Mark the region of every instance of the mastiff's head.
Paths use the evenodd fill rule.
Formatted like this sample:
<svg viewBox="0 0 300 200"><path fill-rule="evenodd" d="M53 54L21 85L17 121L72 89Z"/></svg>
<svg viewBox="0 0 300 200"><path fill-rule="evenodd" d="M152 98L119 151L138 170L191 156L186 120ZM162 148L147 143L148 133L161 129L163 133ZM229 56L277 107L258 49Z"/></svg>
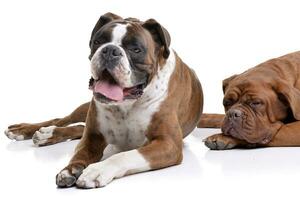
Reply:
<svg viewBox="0 0 300 200"><path fill-rule="evenodd" d="M287 81L284 76L280 77L271 67L270 70L262 70L253 68L239 75L235 75L223 81L223 89L224 95L223 104L225 108L226 115L222 127L222 132L227 135L230 135L236 138L247 141L249 143L265 144L271 141L283 124L300 119L300 91Z"/></svg>
<svg viewBox="0 0 300 200"><path fill-rule="evenodd" d="M102 103L120 103L126 100L135 100L143 95L144 90L151 81L161 65L165 62L169 55L170 36L166 29L153 19L150 19L144 22L134 18L130 18L124 19L112 13L108 13L100 17L93 30L90 41L90 45L91 53L89 57L91 61L91 69L92 77L90 80L90 88L93 92L95 99Z"/></svg>

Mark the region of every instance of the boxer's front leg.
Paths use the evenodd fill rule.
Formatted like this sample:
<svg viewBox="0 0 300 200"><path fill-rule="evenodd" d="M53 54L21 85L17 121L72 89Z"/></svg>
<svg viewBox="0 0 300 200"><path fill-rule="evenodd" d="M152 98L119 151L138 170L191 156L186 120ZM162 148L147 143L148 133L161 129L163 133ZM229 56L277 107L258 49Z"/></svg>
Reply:
<svg viewBox="0 0 300 200"><path fill-rule="evenodd" d="M89 132L89 128L86 128L85 132L80 142L77 146L73 157L69 163L56 177L56 183L58 187L70 187L74 185L77 179L80 175L82 172L82 170L92 163L97 162L102 158L104 149L107 145L104 138L102 134L94 132Z"/></svg>
<svg viewBox="0 0 300 200"><path fill-rule="evenodd" d="M300 146L300 121L297 121L295 122L283 125L275 136L268 144L267 144L263 146L272 147L293 147Z"/></svg>
<svg viewBox="0 0 300 200"><path fill-rule="evenodd" d="M122 177L126 175L162 168L182 163L182 137L181 130L178 123L168 123L168 120L164 119L160 123L155 129L150 130L149 135L150 143L137 149L116 154L103 161L89 165L83 172L76 182L76 185L81 188L89 188L102 187L110 183L113 179Z"/></svg>

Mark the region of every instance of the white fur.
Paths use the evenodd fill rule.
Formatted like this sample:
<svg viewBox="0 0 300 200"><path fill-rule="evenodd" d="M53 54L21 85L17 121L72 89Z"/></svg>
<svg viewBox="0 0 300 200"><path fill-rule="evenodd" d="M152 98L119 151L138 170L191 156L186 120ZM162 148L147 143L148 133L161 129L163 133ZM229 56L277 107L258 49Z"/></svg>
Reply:
<svg viewBox="0 0 300 200"><path fill-rule="evenodd" d="M5 135L10 139L12 140L16 140L19 141L24 140L24 136L22 135L21 135L14 133L8 129L4 131Z"/></svg>
<svg viewBox="0 0 300 200"><path fill-rule="evenodd" d="M69 172L68 170L64 170L62 171L58 174L56 178L56 182L60 183L65 181L63 181L63 180L69 177L73 177Z"/></svg>
<svg viewBox="0 0 300 200"><path fill-rule="evenodd" d="M116 146L117 145L108 144L104 150L103 152L103 156L102 156L101 160L104 160L112 156L113 155L121 152L121 149Z"/></svg>
<svg viewBox="0 0 300 200"><path fill-rule="evenodd" d="M48 140L50 138L53 136L53 132L56 127L57 126L49 126L47 127L41 127L38 131L37 130L33 136L33 141L35 145L40 145L45 144Z"/></svg>
<svg viewBox="0 0 300 200"><path fill-rule="evenodd" d="M120 46L122 44L122 40L126 34L127 32L127 28L128 24L117 24L114 28L112 32L112 43L118 46Z"/></svg>
<svg viewBox="0 0 300 200"><path fill-rule="evenodd" d="M170 55L164 67L159 67L159 71L153 78L153 79L144 90L144 94L137 100L126 100L121 103L116 103L104 104L95 100L97 112L97 120L99 124L100 131L104 136L107 142L107 143L115 145L123 151L134 149L142 146L147 142L146 131L154 113L158 111L161 104L167 96L169 79L175 68L175 56L173 51L171 51Z"/></svg>
<svg viewBox="0 0 300 200"><path fill-rule="evenodd" d="M110 182L115 178L119 178L124 176L124 175L136 173L148 170L150 170L150 165L137 150L130 150L132 151L123 152L115 155L103 161L92 164L87 167L83 172L76 182L77 186L84 188L89 188L102 187L106 185Z"/></svg>
<svg viewBox="0 0 300 200"><path fill-rule="evenodd" d="M79 125L84 126L87 124L84 122L78 122L71 124L66 127L78 126Z"/></svg>
<svg viewBox="0 0 300 200"><path fill-rule="evenodd" d="M112 34L112 38L111 42L104 44L96 50L91 60L91 69L92 77L96 80L98 80L97 69L101 67L100 64L99 55L103 48L104 48L109 45L114 45L118 47L122 53L122 58L119 66L115 67L113 73L115 77L118 81L121 87L131 87L133 86L130 76L131 78L131 72L130 65L128 60L127 55L123 48L121 47L122 41L127 32L127 28L128 24L117 24L113 29Z"/></svg>

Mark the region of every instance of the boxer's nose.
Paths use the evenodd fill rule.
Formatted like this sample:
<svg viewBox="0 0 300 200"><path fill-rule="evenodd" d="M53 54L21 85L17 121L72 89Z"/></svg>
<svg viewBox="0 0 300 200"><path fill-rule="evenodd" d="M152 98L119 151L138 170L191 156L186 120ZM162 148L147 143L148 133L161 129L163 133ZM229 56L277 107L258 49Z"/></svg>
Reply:
<svg viewBox="0 0 300 200"><path fill-rule="evenodd" d="M114 45L108 45L102 49L100 53L102 57L108 60L114 60L120 58L122 56L122 52L121 52L120 48Z"/></svg>
<svg viewBox="0 0 300 200"><path fill-rule="evenodd" d="M238 119L242 117L242 111L241 111L237 109L231 109L227 112L226 116L227 114L227 116L230 120L234 120Z"/></svg>

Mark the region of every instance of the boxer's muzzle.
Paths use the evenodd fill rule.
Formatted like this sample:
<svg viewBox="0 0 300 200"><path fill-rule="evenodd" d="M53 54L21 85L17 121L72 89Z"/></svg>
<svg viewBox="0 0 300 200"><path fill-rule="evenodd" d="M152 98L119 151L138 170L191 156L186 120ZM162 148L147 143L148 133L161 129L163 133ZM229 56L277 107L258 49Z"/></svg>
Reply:
<svg viewBox="0 0 300 200"><path fill-rule="evenodd" d="M110 71L114 69L113 68L119 65L123 54L119 47L118 47L114 45L108 45L102 49L99 54L100 58L99 58L102 69L106 69Z"/></svg>
<svg viewBox="0 0 300 200"><path fill-rule="evenodd" d="M147 86L147 81L146 77L139 78L136 72L131 69L130 63L124 50L120 46L112 44L107 44L101 48L96 51L91 60L92 66L92 78L90 79L89 86L93 93L96 99L103 103L117 102L121 102L126 99L136 99L143 95L143 89Z"/></svg>

